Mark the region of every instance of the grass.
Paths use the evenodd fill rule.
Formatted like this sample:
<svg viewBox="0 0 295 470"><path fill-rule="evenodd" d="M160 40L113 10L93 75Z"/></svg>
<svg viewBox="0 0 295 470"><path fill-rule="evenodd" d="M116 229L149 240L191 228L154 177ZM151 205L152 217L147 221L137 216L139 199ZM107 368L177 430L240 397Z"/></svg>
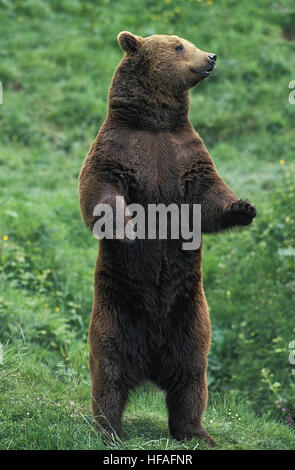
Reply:
<svg viewBox="0 0 295 470"><path fill-rule="evenodd" d="M4 361L1 367L0 398L1 419L0 432L0 445L2 449L98 449L106 449L105 445L97 438L89 408L89 383L86 377L81 378L75 373L63 370L50 371L46 366L32 357L27 347L21 348L5 348ZM295 449L294 436L292 430L268 417L256 417L245 404L216 395L211 401L206 413L205 422L207 429L217 441L219 449ZM202 441L194 440L188 443L181 443L174 440L168 435L167 416L163 394L149 384L145 384L136 390L132 395L124 417L122 441L114 443L108 448L118 449L207 449L207 445Z"/></svg>
<svg viewBox="0 0 295 470"><path fill-rule="evenodd" d="M145 36L155 33L177 34L218 55L218 64L213 76L191 92L191 121L204 140L221 175L238 195L255 201L259 215L252 229L204 239L204 283L211 312L213 339L209 362L208 380L211 393L205 420L208 429L223 449L294 449L294 430L284 424L288 412L295 419L294 367L288 363L288 343L295 338L293 323L294 299L294 209L294 140L295 106L288 102L289 82L295 78L294 7L291 0L260 0L252 2L190 0L116 2L109 0L98 2L82 1L0 0L0 79L3 85L3 102L0 106L1 140L0 161L0 340L4 345L4 362L0 366L0 449L102 448L103 444L95 436L90 412L87 334L92 298L92 278L97 248L95 240L82 225L77 196L77 179L84 157L106 114L108 88L114 69L122 56L115 37L123 29ZM123 437L117 448L174 449L184 447L169 438L163 396L150 385L144 385L132 395L125 417ZM276 401L283 397L287 412L277 409ZM188 448L204 448L204 444L194 442L185 444Z"/></svg>

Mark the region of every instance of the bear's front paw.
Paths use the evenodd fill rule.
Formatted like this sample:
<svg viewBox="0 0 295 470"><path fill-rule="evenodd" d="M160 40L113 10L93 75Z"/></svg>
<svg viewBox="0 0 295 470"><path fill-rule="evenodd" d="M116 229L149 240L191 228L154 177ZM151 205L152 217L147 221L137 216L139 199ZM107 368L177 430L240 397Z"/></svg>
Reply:
<svg viewBox="0 0 295 470"><path fill-rule="evenodd" d="M125 224L120 227L116 227L116 224L115 226L114 235L114 239L120 240L120 241L128 243L134 243L136 236L135 229L135 225L129 212L129 211L126 210L126 214L124 218L124 223Z"/></svg>
<svg viewBox="0 0 295 470"><path fill-rule="evenodd" d="M256 216L256 208L250 201L241 199L237 201L232 203L226 210L224 215L225 219L229 226L232 225L249 225L253 220Z"/></svg>

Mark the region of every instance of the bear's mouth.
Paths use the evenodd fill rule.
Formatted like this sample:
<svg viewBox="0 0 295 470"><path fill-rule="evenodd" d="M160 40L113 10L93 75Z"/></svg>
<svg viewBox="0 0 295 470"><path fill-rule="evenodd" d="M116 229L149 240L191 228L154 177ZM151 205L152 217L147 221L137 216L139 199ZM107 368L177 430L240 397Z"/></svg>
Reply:
<svg viewBox="0 0 295 470"><path fill-rule="evenodd" d="M213 64L212 66L204 70L194 69L196 68L190 68L190 71L196 74L203 76L203 77L208 76L209 76L214 69L215 67Z"/></svg>

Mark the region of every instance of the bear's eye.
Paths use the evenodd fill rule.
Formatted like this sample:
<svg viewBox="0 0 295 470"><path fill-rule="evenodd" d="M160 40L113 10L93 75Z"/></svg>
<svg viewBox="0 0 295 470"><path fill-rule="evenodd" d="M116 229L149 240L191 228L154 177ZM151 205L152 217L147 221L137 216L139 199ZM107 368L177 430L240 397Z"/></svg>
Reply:
<svg viewBox="0 0 295 470"><path fill-rule="evenodd" d="M175 46L175 50L178 52L182 51L184 48L182 44L177 44L179 45Z"/></svg>

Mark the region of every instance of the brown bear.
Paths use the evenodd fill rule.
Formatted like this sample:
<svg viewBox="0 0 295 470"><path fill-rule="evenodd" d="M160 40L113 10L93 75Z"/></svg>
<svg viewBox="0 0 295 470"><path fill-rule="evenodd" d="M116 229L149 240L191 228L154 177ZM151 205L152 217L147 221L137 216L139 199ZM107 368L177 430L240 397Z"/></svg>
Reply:
<svg viewBox="0 0 295 470"><path fill-rule="evenodd" d="M143 381L150 380L166 392L170 434L176 439L203 438L211 445L215 443L202 426L202 419L207 399L206 368L211 333L209 315L202 284L201 249L183 251L181 240L171 239L137 239L131 242L126 238L122 239L101 239L94 278L94 302L89 334L90 348L90 367L92 383L92 406L98 429L105 435L120 435L122 415L130 390ZM92 214L97 203L108 203L114 212L116 195L124 197L124 204L139 203L145 208L150 204L201 204L201 227L203 233L214 233L251 223L256 214L256 208L246 200L239 200L218 174L204 143L189 121L189 90L213 72L217 55L202 51L186 40L174 35L154 35L145 38L123 31L118 36L118 41L125 54L114 74L109 92L108 114L84 162L79 179L79 188L81 211L86 224L91 230L97 218Z"/></svg>

